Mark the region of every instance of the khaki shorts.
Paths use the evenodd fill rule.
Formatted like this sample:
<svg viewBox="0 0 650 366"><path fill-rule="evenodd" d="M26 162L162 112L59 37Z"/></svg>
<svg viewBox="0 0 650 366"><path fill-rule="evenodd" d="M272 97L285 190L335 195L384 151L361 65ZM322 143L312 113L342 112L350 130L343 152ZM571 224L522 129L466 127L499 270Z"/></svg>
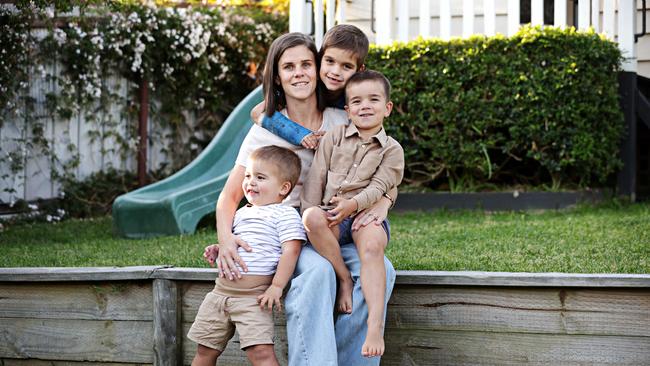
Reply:
<svg viewBox="0 0 650 366"><path fill-rule="evenodd" d="M264 344L273 344L274 328L273 316L270 312L261 310L257 301L257 296L261 295L268 288L273 276L244 276L242 280L234 282L226 280L217 279L215 289L207 294L199 308L196 318L187 335L190 340L207 347L221 351L225 349L228 342L233 336L236 328L239 335L241 349L255 345ZM253 285L246 289L246 285Z"/></svg>

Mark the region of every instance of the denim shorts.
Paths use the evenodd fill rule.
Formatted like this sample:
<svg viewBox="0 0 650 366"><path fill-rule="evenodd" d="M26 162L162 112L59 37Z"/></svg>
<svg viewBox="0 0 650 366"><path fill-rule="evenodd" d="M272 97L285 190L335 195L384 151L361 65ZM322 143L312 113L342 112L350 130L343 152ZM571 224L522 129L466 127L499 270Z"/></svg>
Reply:
<svg viewBox="0 0 650 366"><path fill-rule="evenodd" d="M353 243L351 226L354 221L354 217L348 217L341 222L338 227L339 229L339 244L342 245ZM388 220L384 219L381 225L386 233L387 237L387 244L390 240L390 225ZM370 225L375 225L371 223Z"/></svg>

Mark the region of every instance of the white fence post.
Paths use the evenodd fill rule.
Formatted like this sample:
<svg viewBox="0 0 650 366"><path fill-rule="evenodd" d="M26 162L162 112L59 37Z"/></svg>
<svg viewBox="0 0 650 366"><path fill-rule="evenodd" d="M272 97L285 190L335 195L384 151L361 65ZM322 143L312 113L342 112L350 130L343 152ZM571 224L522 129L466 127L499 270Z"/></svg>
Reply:
<svg viewBox="0 0 650 366"><path fill-rule="evenodd" d="M431 28L431 15L430 0L421 0L419 3L419 35L424 38L429 38L431 34L430 32Z"/></svg>
<svg viewBox="0 0 650 366"><path fill-rule="evenodd" d="M600 32L601 31L600 22L600 0L592 0L591 3L591 24L596 32Z"/></svg>
<svg viewBox="0 0 650 366"><path fill-rule="evenodd" d="M496 22L495 0L484 0L483 6L484 10L484 31L485 35L490 36L494 36L496 33L495 20Z"/></svg>
<svg viewBox="0 0 650 366"><path fill-rule="evenodd" d="M542 25L544 24L544 0L532 0L531 3L531 23L533 26Z"/></svg>
<svg viewBox="0 0 650 366"><path fill-rule="evenodd" d="M388 44L392 42L392 33L394 16L393 15L393 7L392 0L376 0L375 15L376 23L375 27L376 31L376 43L380 45Z"/></svg>
<svg viewBox="0 0 650 366"><path fill-rule="evenodd" d="M613 1L609 1L605 0L603 7L603 31L611 40L615 40L615 18L616 12Z"/></svg>
<svg viewBox="0 0 650 366"><path fill-rule="evenodd" d="M290 0L290 7L289 32L295 32L310 33L312 15L311 14L311 4L307 3L303 0Z"/></svg>
<svg viewBox="0 0 650 366"><path fill-rule="evenodd" d="M634 38L635 30L636 0L619 0L618 39L619 48L623 54L624 60L622 64L623 71L633 72L637 72L637 63L635 51L635 43Z"/></svg>
<svg viewBox="0 0 650 366"><path fill-rule="evenodd" d="M320 48L323 39L324 31L324 11L323 0L314 0L314 33L315 42L317 48Z"/></svg>
<svg viewBox="0 0 650 366"><path fill-rule="evenodd" d="M567 0L554 0L554 26L563 28L567 26Z"/></svg>
<svg viewBox="0 0 650 366"><path fill-rule="evenodd" d="M463 26L462 28L463 30L462 34L464 38L471 36L474 32L474 0L463 0L463 18L462 22Z"/></svg>
<svg viewBox="0 0 650 366"><path fill-rule="evenodd" d="M336 20L338 24L341 24L345 22L346 20L345 8L345 4L342 2L335 8L337 9L336 14Z"/></svg>
<svg viewBox="0 0 650 366"><path fill-rule="evenodd" d="M508 28L508 36L512 36L518 32L520 25L520 7L519 0L508 0L508 9L507 13L508 13L507 17L508 25L507 30Z"/></svg>
<svg viewBox="0 0 650 366"><path fill-rule="evenodd" d="M327 0L327 7L326 26L326 30L328 30L334 26L335 24L335 15L337 6L336 5L337 1L335 0Z"/></svg>
<svg viewBox="0 0 650 366"><path fill-rule="evenodd" d="M399 4L397 9L398 15L398 40L402 42L407 42L409 39L409 24L410 20L409 13L409 6L408 2L404 2Z"/></svg>
<svg viewBox="0 0 650 366"><path fill-rule="evenodd" d="M451 0L440 0L440 37L444 40L449 40L451 36L451 3L450 5Z"/></svg>
<svg viewBox="0 0 650 366"><path fill-rule="evenodd" d="M578 29L584 30L588 29L590 24L590 0L584 0L578 3Z"/></svg>

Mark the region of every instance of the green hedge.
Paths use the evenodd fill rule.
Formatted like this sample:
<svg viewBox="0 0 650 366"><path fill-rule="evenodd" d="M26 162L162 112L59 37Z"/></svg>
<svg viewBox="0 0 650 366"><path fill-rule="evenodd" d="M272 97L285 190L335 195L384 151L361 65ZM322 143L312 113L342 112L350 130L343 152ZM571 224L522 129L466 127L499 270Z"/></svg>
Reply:
<svg viewBox="0 0 650 366"><path fill-rule="evenodd" d="M423 40L372 48L367 61L368 66L384 73L392 83L395 108L386 125L387 131L405 146L406 163L405 183L436 189L463 190L477 190L498 186L529 185L553 188L602 185L620 167L619 144L624 130L622 113L619 106L617 77L621 56L616 44L592 32L577 32L573 29L539 28L524 28L513 37L477 37L449 41Z"/></svg>

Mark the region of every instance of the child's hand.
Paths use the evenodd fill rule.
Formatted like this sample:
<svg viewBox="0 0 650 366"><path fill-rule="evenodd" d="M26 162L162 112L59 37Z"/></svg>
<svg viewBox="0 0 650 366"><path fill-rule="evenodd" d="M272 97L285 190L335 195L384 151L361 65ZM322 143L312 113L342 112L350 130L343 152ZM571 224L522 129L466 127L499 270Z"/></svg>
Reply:
<svg viewBox="0 0 650 366"><path fill-rule="evenodd" d="M211 267L215 267L215 262L218 256L219 249L218 244L212 244L205 247L203 255L204 259L208 262Z"/></svg>
<svg viewBox="0 0 650 366"><path fill-rule="evenodd" d="M358 207L356 200L352 199L346 199L336 196L331 199L329 203L335 205L336 207L329 211L328 210L329 215L328 219L330 222L328 226L333 227L338 224L346 218L350 216L357 211Z"/></svg>
<svg viewBox="0 0 650 366"><path fill-rule="evenodd" d="M316 131L306 136L302 139L301 144L304 147L308 149L314 149L314 150L318 147L320 138L326 133L323 131Z"/></svg>
<svg viewBox="0 0 650 366"><path fill-rule="evenodd" d="M258 296L258 301L262 310L265 310L265 306L267 306L269 312L272 312L273 306L276 306L276 311L282 311L282 304L280 300L283 292L283 289L279 287L272 284L267 289L263 295Z"/></svg>
<svg viewBox="0 0 650 366"><path fill-rule="evenodd" d="M258 104L251 110L250 115L252 121L256 124L260 125L260 118L263 113L265 110L265 103L263 100L262 102Z"/></svg>

